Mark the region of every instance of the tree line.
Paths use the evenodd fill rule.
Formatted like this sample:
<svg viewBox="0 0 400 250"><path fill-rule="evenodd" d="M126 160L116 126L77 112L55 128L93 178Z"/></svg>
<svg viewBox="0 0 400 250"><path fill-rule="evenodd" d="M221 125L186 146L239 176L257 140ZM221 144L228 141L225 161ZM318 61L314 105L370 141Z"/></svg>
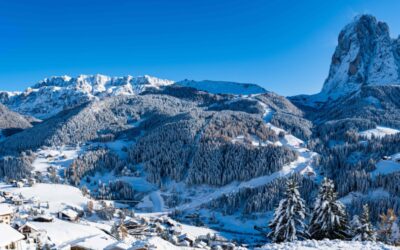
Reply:
<svg viewBox="0 0 400 250"><path fill-rule="evenodd" d="M400 237L396 214L393 209L388 209L386 213L380 215L380 221L377 229L372 224L370 218L370 207L366 204L363 205L361 214L355 215L349 221L345 206L339 201L333 181L325 177L321 184L311 212L309 213L304 200L300 195L298 183L295 178L289 178L286 183L286 189L284 197L279 203L278 207L275 209L273 218L268 225L270 232L266 235L274 242L285 242L298 240L311 239L319 240L326 239L352 240L355 241L374 241L378 240L389 244L400 245Z"/></svg>

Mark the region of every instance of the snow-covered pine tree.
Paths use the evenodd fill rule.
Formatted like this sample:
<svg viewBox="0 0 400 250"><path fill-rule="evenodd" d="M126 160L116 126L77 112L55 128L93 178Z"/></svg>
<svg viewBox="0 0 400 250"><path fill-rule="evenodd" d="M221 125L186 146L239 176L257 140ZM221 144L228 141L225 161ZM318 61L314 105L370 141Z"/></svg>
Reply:
<svg viewBox="0 0 400 250"><path fill-rule="evenodd" d="M112 226L111 231L111 235L112 235L118 240L122 240L126 239L128 235L128 231L124 224L123 225L123 221L118 222L120 223L116 223Z"/></svg>
<svg viewBox="0 0 400 250"><path fill-rule="evenodd" d="M400 244L400 230L397 222L394 222L391 229L391 240L392 244L397 245L395 246L399 246Z"/></svg>
<svg viewBox="0 0 400 250"><path fill-rule="evenodd" d="M354 228L353 231L353 240L360 241L375 241L376 239L375 233L373 229L373 227L370 221L369 208L367 204L366 203L363 207L363 211L360 217L359 218L359 223L358 227Z"/></svg>
<svg viewBox="0 0 400 250"><path fill-rule="evenodd" d="M118 241L119 239L119 235L120 237L118 230L118 224L116 223L114 223L111 228L110 232L112 236L114 236Z"/></svg>
<svg viewBox="0 0 400 250"><path fill-rule="evenodd" d="M286 184L287 186L285 194L285 198L282 199L279 204L275 211L273 220L270 222L269 227L272 231L267 235L274 242L279 242L294 241L300 239L304 239L308 236L306 231L304 222L306 214L306 209L304 204L304 200L302 199L298 190L298 186L296 180L293 178L288 179Z"/></svg>
<svg viewBox="0 0 400 250"><path fill-rule="evenodd" d="M349 237L348 230L348 223L344 205L341 202L337 201L337 194L334 190L334 185L333 181L325 177L320 187L313 211L312 216L309 227L309 233L312 239L321 240L325 238L332 239L346 239Z"/></svg>
<svg viewBox="0 0 400 250"><path fill-rule="evenodd" d="M360 228L361 224L359 218L359 216L358 215L354 215L351 221L350 222L349 227L350 225L350 233L353 238L357 233L357 230Z"/></svg>

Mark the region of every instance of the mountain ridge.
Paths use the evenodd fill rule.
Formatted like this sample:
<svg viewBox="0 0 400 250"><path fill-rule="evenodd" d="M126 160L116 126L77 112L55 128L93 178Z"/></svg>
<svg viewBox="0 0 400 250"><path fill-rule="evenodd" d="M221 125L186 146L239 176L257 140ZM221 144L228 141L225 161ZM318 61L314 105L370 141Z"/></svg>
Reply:
<svg viewBox="0 0 400 250"><path fill-rule="evenodd" d="M186 80L178 82L146 75L137 77L130 76L116 77L112 77L99 74L94 75L80 75L76 77L65 76L55 76L42 80L21 92L10 92L4 91L0 92L0 102L12 110L21 114L35 117L41 119L46 119L68 108L72 108L89 101L97 100L112 96L129 95L137 95L151 89L157 90L164 87L173 85L187 87L211 93L224 94L245 95L267 93L265 89L255 84L218 81L200 81Z"/></svg>

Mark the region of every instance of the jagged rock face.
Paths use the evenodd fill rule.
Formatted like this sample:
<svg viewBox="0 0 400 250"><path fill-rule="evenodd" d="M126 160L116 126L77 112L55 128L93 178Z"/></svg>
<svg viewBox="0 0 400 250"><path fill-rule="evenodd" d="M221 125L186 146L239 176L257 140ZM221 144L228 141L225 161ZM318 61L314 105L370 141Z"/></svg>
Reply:
<svg viewBox="0 0 400 250"><path fill-rule="evenodd" d="M46 79L38 83L21 93L0 92L0 101L11 109L25 115L30 115L42 119L48 118L67 108L74 107L89 101L109 96L130 95L134 95L140 93L149 88L159 88L159 87L173 84L173 81L159 79L151 76L135 77L130 76L122 77L110 77L102 75L95 75L91 76L81 75L75 78L72 78L68 76L54 77Z"/></svg>
<svg viewBox="0 0 400 250"><path fill-rule="evenodd" d="M399 57L400 47L400 43L399 39L391 39L389 32L389 28L387 24L383 22L377 21L375 17L368 15L363 15L358 17L341 31L338 38L338 44L333 56L328 78L326 80L320 95L329 98L336 99L341 96L357 91L363 86L368 85L374 86L379 85L383 85L400 84L400 61Z"/></svg>

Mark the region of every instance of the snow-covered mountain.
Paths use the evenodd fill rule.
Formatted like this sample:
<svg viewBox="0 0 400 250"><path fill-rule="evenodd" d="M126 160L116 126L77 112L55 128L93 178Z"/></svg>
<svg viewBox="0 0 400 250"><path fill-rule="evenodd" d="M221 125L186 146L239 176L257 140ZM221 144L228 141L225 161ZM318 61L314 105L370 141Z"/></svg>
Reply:
<svg viewBox="0 0 400 250"><path fill-rule="evenodd" d="M388 25L384 22L378 21L374 16L368 15L360 15L342 29L338 37L338 44L333 55L328 76L320 93L312 96L300 96L305 104L312 105L318 102L324 102L330 100L334 100L349 94L357 92L363 86L400 85L400 38L395 39L391 38Z"/></svg>
<svg viewBox="0 0 400 250"><path fill-rule="evenodd" d="M241 83L222 81L212 81L208 80L200 81L188 80L184 80L176 83L176 84L181 86L194 88L198 90L204 91L215 94L224 94L245 95L265 93L268 92L263 88L255 84L247 83Z"/></svg>
<svg viewBox="0 0 400 250"><path fill-rule="evenodd" d="M96 74L98 75L81 75L77 77L63 76L58 76L44 79L22 92L0 92L0 102L7 106L14 111L41 119L46 119L68 108L74 107L89 101L102 99L105 97L113 96L132 95L139 94L147 90L173 85L174 81L153 77L148 75L137 77L128 76L122 77L112 77ZM217 81L195 81L185 80L176 83L176 85L182 86L217 94L225 94L244 95L266 93L266 89L254 84Z"/></svg>
<svg viewBox="0 0 400 250"><path fill-rule="evenodd" d="M0 101L11 109L25 115L30 115L42 119L48 118L65 109L70 108L95 99L100 99L108 96L131 95L138 94L150 88L156 88L173 84L173 81L156 78L147 75L138 77L127 76L123 77L111 77L97 74L99 75L81 75L77 77L62 76L47 78L22 92L0 92Z"/></svg>

